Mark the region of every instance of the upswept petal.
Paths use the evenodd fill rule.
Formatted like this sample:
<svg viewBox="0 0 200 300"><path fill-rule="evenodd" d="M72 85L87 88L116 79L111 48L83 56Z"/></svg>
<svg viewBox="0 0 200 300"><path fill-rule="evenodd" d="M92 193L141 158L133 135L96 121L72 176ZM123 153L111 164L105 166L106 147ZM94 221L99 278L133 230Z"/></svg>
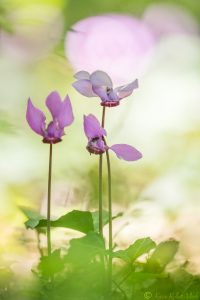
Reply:
<svg viewBox="0 0 200 300"><path fill-rule="evenodd" d="M80 71L74 74L74 78L79 79L77 80L84 79L89 80L90 78L90 76L89 72L85 71Z"/></svg>
<svg viewBox="0 0 200 300"><path fill-rule="evenodd" d="M119 100L119 98L113 89L109 94L109 99L112 101L117 101L118 103Z"/></svg>
<svg viewBox="0 0 200 300"><path fill-rule="evenodd" d="M60 129L70 125L74 120L73 112L72 107L69 96L67 95L64 100L65 101L61 102L61 107L60 112L57 117L56 120L58 121Z"/></svg>
<svg viewBox="0 0 200 300"><path fill-rule="evenodd" d="M134 161L139 159L142 158L142 155L138 150L131 146L126 144L116 144L112 146L111 145L110 149L115 152L115 153L119 159L122 159L128 161Z"/></svg>
<svg viewBox="0 0 200 300"><path fill-rule="evenodd" d="M52 92L47 96L46 101L46 105L51 113L51 114L53 118L53 119L58 117L57 116L59 115L61 109L62 103L59 93L55 91Z"/></svg>
<svg viewBox="0 0 200 300"><path fill-rule="evenodd" d="M102 71L96 70L98 71L93 72L90 76L90 80L92 84L92 85L97 86L103 86L111 88L113 85L112 81L108 74Z"/></svg>
<svg viewBox="0 0 200 300"><path fill-rule="evenodd" d="M104 86L92 86L92 89L94 93L100 97L102 101L109 101L110 99L107 93L107 88Z"/></svg>
<svg viewBox="0 0 200 300"><path fill-rule="evenodd" d="M120 100L121 99L122 99L131 95L134 89L138 88L138 81L136 78L136 80L132 82L129 84L115 88L114 91Z"/></svg>
<svg viewBox="0 0 200 300"><path fill-rule="evenodd" d="M35 107L32 103L30 98L29 97L28 102L26 115L26 119L28 123L32 130L36 132L38 134L42 136L44 136L45 124L46 117L45 116L42 111L41 111Z"/></svg>
<svg viewBox="0 0 200 300"><path fill-rule="evenodd" d="M56 123L57 122L51 121L53 122L50 122L47 128L47 138L57 138L61 139L61 138L64 134L64 130L63 128L59 128Z"/></svg>
<svg viewBox="0 0 200 300"><path fill-rule="evenodd" d="M77 81L72 84L73 87L81 94L87 97L96 97L97 95L93 92L92 87L92 85L90 81L91 80L81 79Z"/></svg>
<svg viewBox="0 0 200 300"><path fill-rule="evenodd" d="M100 150L105 151L107 149L104 142L100 137L97 142L97 145Z"/></svg>
<svg viewBox="0 0 200 300"><path fill-rule="evenodd" d="M90 139L101 137L106 135L106 131L105 129L101 127L100 123L96 117L94 115L90 114L87 116L84 115L84 130L85 134L89 140Z"/></svg>

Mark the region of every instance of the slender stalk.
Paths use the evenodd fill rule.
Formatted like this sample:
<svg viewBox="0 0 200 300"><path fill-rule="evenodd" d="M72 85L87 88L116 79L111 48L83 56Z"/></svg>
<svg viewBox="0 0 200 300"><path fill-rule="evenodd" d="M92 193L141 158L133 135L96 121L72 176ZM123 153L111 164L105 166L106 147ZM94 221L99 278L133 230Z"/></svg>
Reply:
<svg viewBox="0 0 200 300"><path fill-rule="evenodd" d="M101 125L104 129L105 121L105 112L106 108L107 107L103 106L102 117L102 123Z"/></svg>
<svg viewBox="0 0 200 300"><path fill-rule="evenodd" d="M49 159L49 163L48 180L48 194L47 211L47 242L48 256L52 255L51 254L51 222L51 203L51 186L52 168L52 144L50 144Z"/></svg>
<svg viewBox="0 0 200 300"><path fill-rule="evenodd" d="M109 221L109 251L108 268L108 282L109 292L111 292L112 286L112 247L113 243L112 238L112 194L111 177L111 172L110 159L108 149L106 152L107 167L108 173L108 203Z"/></svg>
<svg viewBox="0 0 200 300"><path fill-rule="evenodd" d="M108 285L109 293L111 293L112 287L112 247L113 243L112 238L112 193L111 176L111 172L110 159L108 149L106 152L106 156L108 175L108 204L109 222L109 249L108 268ZM105 111L106 107L103 107L102 118L102 126L104 129L105 121ZM107 144L105 138L103 137L104 142L107 147Z"/></svg>
<svg viewBox="0 0 200 300"><path fill-rule="evenodd" d="M100 154L99 159L99 232L102 237L103 237L103 209L102 192L102 172L103 160L103 156L104 155ZM101 126L104 127L105 119L105 107L103 107L102 116L102 122Z"/></svg>
<svg viewBox="0 0 200 300"><path fill-rule="evenodd" d="M100 154L99 159L99 232L102 237L103 237L103 211L102 194L102 170L103 160L103 156L104 155Z"/></svg>

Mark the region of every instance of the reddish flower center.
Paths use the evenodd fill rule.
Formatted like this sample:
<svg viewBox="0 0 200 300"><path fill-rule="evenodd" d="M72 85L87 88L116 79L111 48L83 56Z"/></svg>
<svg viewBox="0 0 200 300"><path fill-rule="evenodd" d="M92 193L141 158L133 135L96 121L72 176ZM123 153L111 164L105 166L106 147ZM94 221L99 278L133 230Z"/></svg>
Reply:
<svg viewBox="0 0 200 300"><path fill-rule="evenodd" d="M46 137L43 139L43 143L54 144L61 142L63 140L60 138L50 137Z"/></svg>
<svg viewBox="0 0 200 300"><path fill-rule="evenodd" d="M88 144L86 148L90 153L95 154L97 155L102 154L106 151L106 147L102 139L100 138L95 138L91 139L88 143Z"/></svg>
<svg viewBox="0 0 200 300"><path fill-rule="evenodd" d="M119 101L102 101L101 104L101 106L110 107L118 106L120 103Z"/></svg>

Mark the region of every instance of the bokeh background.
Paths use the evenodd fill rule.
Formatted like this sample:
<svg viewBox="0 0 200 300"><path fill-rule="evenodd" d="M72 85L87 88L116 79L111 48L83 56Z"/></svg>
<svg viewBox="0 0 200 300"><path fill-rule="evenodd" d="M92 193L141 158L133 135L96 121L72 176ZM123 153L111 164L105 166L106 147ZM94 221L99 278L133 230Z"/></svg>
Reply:
<svg viewBox="0 0 200 300"><path fill-rule="evenodd" d="M37 237L34 232L25 229L24 224L26 218L19 207L23 206L31 207L45 216L46 202L48 158L48 146L42 143L40 137L34 134L27 125L25 118L27 100L29 96L36 105L47 113L45 105L45 97L53 90L58 90L63 97L68 93L72 101L75 118L74 124L67 129L63 142L54 147L53 176L52 219L73 209L97 209L98 189L97 175L98 157L89 155L85 149L86 141L82 126L83 114L93 113L101 117L101 108L96 98L88 99L78 94L72 87L74 72L84 69L90 72L100 69L109 73L116 85L123 85L138 77L140 87L133 95L122 101L120 106L107 110L106 125L109 135L109 143L130 143L143 153L143 159L133 163L127 163L112 157L114 213L123 212L123 217L114 221L114 236L116 244L122 248L140 237L150 236L158 242L170 237L180 240L179 260L188 262L187 268L194 273L200 273L199 241L200 231L200 54L200 2L195 0L162 1L140 0L103 0L99 1L89 0L1 0L0 5L0 208L0 224L1 228L0 249L0 270L7 268L22 276L31 276L30 270L38 261ZM74 231L60 229L53 232L54 247L67 247L68 238L78 236ZM106 189L105 185L104 207L107 207ZM40 242L45 246L45 239Z"/></svg>

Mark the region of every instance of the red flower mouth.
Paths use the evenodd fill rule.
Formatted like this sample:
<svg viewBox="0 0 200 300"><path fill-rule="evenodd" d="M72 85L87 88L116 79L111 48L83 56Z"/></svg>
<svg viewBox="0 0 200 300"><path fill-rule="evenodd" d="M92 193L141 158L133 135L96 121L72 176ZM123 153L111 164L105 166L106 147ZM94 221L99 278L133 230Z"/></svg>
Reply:
<svg viewBox="0 0 200 300"><path fill-rule="evenodd" d="M51 144L55 144L61 142L62 140L63 139L52 137L46 137L43 139L43 143Z"/></svg>
<svg viewBox="0 0 200 300"><path fill-rule="evenodd" d="M93 147L88 145L86 148L88 151L90 153L98 155L103 154L105 151L96 147Z"/></svg>
<svg viewBox="0 0 200 300"><path fill-rule="evenodd" d="M101 106L110 107L118 106L120 103L119 101L102 101L101 104Z"/></svg>

